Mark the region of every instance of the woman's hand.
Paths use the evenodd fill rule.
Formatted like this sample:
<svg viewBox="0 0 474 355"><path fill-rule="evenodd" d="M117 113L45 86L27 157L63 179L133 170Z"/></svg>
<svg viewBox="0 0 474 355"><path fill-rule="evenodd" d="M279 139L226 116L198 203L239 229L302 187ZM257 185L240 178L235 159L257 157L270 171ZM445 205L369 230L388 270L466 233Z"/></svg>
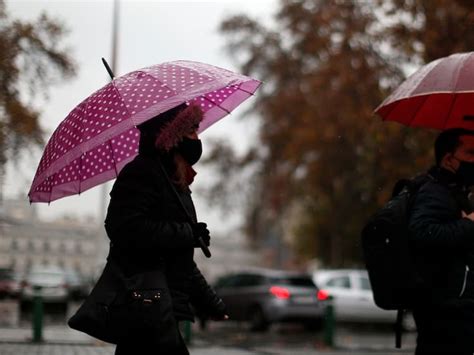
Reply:
<svg viewBox="0 0 474 355"><path fill-rule="evenodd" d="M198 222L198 223L191 224L192 232L193 232L193 236L195 240L195 247L201 247L200 243L198 241L199 238L203 238L202 239L204 243L208 248L210 245L210 233L208 229L207 228L207 224L202 222Z"/></svg>

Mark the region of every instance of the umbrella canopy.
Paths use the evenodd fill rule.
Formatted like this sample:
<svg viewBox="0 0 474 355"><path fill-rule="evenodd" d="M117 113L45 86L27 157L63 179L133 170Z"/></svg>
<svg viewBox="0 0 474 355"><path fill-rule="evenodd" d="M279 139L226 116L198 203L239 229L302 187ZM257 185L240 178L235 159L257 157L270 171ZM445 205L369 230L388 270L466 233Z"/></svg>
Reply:
<svg viewBox="0 0 474 355"><path fill-rule="evenodd" d="M451 128L464 128L474 130L474 52L456 54L433 61L422 67L409 77L388 97L382 103L375 111L385 120L396 121L406 125L433 128L443 130Z"/></svg>
<svg viewBox="0 0 474 355"><path fill-rule="evenodd" d="M67 196L77 194L116 177L120 170L138 154L139 132L136 126L164 112L185 102L199 104L204 112L204 117L199 128L200 133L229 113L257 90L261 82L246 76L207 64L189 61L175 61L156 65L131 72L115 79L88 97L72 110L54 132L47 144L33 180L29 194L30 202L49 202Z"/></svg>

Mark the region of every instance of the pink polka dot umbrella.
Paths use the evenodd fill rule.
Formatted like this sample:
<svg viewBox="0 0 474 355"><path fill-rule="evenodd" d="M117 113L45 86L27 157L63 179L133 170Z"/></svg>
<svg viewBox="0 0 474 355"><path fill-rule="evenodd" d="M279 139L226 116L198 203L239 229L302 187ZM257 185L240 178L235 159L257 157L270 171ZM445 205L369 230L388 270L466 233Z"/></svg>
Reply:
<svg viewBox="0 0 474 355"><path fill-rule="evenodd" d="M189 61L175 61L152 66L131 72L115 79L88 97L73 109L53 133L47 144L39 164L28 195L31 202L50 202L71 195L77 194L116 177L120 170L138 154L139 132L136 126L159 114L185 102L199 103L205 113L199 129L200 133L228 114L257 90L261 82L246 76L207 64Z"/></svg>

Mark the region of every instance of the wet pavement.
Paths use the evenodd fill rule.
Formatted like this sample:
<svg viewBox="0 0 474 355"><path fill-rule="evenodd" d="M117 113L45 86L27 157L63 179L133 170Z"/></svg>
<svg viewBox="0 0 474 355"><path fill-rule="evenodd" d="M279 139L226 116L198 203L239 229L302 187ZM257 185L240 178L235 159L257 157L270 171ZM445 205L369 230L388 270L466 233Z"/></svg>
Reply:
<svg viewBox="0 0 474 355"><path fill-rule="evenodd" d="M297 325L275 325L268 332L260 333L249 332L245 324L233 322L224 323L210 323L208 328L204 331L194 324L192 330L192 336L190 348L191 355L294 355L317 354L383 354L387 355L396 354L414 354L415 333L404 334L403 350L394 350L394 333L388 327L374 327L362 325L346 325L338 327L335 334L335 346L331 349L324 344L322 332L310 332ZM102 354L113 355L115 346L97 340L79 332L74 331L62 325L46 325L43 334L44 344L31 344L32 332L31 328L25 327L0 329L0 355L31 355L35 354L50 355L91 355Z"/></svg>
<svg viewBox="0 0 474 355"><path fill-rule="evenodd" d="M324 330L314 331L308 331L303 326L296 324L275 324L266 332L250 332L246 323L229 322L210 322L204 331L196 324L192 324L191 343L189 347L191 355L295 355L318 354L382 354L386 355L405 354L413 354L416 340L416 333L405 333L403 339L403 350L396 350L394 346L395 336L391 326L356 324L336 324L333 347L329 347L325 341ZM115 346L97 340L83 333L75 331L67 327L65 321L76 309L78 305L70 305L65 312L44 312L43 344L32 344L32 337L31 314L23 312L21 317L13 311L11 319L17 319L8 326L0 321L0 355L95 355L102 354L113 355ZM15 307L9 307L14 310L20 310ZM3 316L4 321L10 319Z"/></svg>

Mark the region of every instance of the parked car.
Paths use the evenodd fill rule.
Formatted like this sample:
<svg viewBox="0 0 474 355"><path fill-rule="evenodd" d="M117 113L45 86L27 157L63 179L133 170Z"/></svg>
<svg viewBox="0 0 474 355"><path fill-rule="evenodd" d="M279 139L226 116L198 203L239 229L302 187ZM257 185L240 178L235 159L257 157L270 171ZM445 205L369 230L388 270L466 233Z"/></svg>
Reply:
<svg viewBox="0 0 474 355"><path fill-rule="evenodd" d="M395 323L396 319L396 311L389 311L379 308L375 303L373 299L373 295L367 271L359 269L338 269L334 270L322 270L318 271L313 274L313 279L319 286L333 298L336 321L355 322L388 323ZM404 315L403 326L406 330L415 330L415 325L412 314L408 313Z"/></svg>
<svg viewBox="0 0 474 355"><path fill-rule="evenodd" d="M23 282L23 286L21 294L21 299L24 301L31 301L34 297L36 293L35 287L41 287L41 295L44 302L66 303L68 301L69 293L67 279L67 275L65 271L59 268L49 267L45 267L43 268L34 268L27 273Z"/></svg>
<svg viewBox="0 0 474 355"><path fill-rule="evenodd" d="M68 290L68 295L71 300L81 300L88 296L89 292L89 284L85 277L84 277L74 270L66 270L66 282Z"/></svg>
<svg viewBox="0 0 474 355"><path fill-rule="evenodd" d="M226 275L218 279L214 286L218 294L223 300L226 305L230 319L240 321L248 321L252 330L264 331L273 323L277 322L292 321L300 322L310 329L316 329L321 326L325 310L325 296L315 285L310 275L298 273L292 273L281 271L259 269Z"/></svg>
<svg viewBox="0 0 474 355"><path fill-rule="evenodd" d="M7 298L16 298L20 295L21 283L17 274L15 274L14 270L10 268L0 268L0 299Z"/></svg>

